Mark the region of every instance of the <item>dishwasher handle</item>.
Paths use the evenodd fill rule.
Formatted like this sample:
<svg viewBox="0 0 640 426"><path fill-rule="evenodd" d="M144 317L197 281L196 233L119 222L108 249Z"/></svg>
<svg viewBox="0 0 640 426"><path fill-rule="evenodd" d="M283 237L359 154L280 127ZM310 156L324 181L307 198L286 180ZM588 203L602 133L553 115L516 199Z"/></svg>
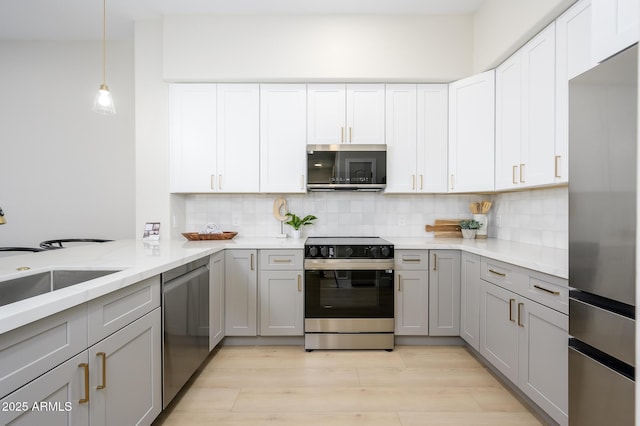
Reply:
<svg viewBox="0 0 640 426"><path fill-rule="evenodd" d="M209 273L209 266L205 265L178 277L163 283L163 292L169 292L173 289L188 282L193 279L201 275Z"/></svg>

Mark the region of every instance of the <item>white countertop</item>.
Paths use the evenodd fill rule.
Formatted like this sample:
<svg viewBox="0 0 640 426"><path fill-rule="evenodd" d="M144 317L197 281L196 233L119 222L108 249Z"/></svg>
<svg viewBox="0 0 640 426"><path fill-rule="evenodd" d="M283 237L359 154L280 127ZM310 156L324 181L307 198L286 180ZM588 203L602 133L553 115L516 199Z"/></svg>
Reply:
<svg viewBox="0 0 640 426"><path fill-rule="evenodd" d="M303 249L305 240L266 238L237 238L225 241L161 241L149 244L138 240L124 240L0 258L0 281L54 269L115 269L119 272L52 292L0 307L0 334L53 314L83 303L207 255L213 254L226 248L233 249ZM564 278L568 276L568 251L493 239L479 240L390 237L383 237L394 243L395 249L451 249L462 250ZM17 271L21 267L29 267L28 271Z"/></svg>

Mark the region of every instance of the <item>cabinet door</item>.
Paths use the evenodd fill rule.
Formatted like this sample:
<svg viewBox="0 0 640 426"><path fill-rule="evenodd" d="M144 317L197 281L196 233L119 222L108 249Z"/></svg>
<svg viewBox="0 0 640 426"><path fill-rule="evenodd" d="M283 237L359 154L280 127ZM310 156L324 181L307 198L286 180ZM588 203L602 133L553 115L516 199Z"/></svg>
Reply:
<svg viewBox="0 0 640 426"><path fill-rule="evenodd" d="M480 292L481 297L480 314L480 353L495 367L513 383L518 383L518 341L519 331L516 321L517 311L517 296L513 293L502 288L481 280Z"/></svg>
<svg viewBox="0 0 640 426"><path fill-rule="evenodd" d="M520 161L519 182L524 186L534 186L555 183L555 107L556 103L555 92L555 23L552 23L529 42L521 49L523 74L522 133L521 157Z"/></svg>
<svg viewBox="0 0 640 426"><path fill-rule="evenodd" d="M568 84L570 79L592 68L596 64L591 55L592 40L591 21L591 0L580 0L566 12L556 20L556 126L555 183L568 182L568 122L569 118L568 101Z"/></svg>
<svg viewBox="0 0 640 426"><path fill-rule="evenodd" d="M396 270L396 277L395 306L395 335L418 335L427 336L429 333L429 289L428 272L425 270Z"/></svg>
<svg viewBox="0 0 640 426"><path fill-rule="evenodd" d="M225 256L224 252L220 252L211 256L210 265L210 279L209 302L209 349L210 351L224 338L224 322L225 310L224 301L225 260Z"/></svg>
<svg viewBox="0 0 640 426"><path fill-rule="evenodd" d="M257 274L256 270L257 264L257 250L225 250L225 336L257 336Z"/></svg>
<svg viewBox="0 0 640 426"><path fill-rule="evenodd" d="M446 193L447 189L448 123L448 84L422 84L417 86L417 147L416 156L417 160L416 181L416 191L424 193Z"/></svg>
<svg viewBox="0 0 640 426"><path fill-rule="evenodd" d="M429 336L460 336L460 252L451 250L429 250L430 259L429 278Z"/></svg>
<svg viewBox="0 0 640 426"><path fill-rule="evenodd" d="M25 426L80 426L89 424L89 401L79 402L86 398L89 390L85 386L85 374L89 374L84 366L88 366L88 356L86 350L0 400L0 424L6 425Z"/></svg>
<svg viewBox="0 0 640 426"><path fill-rule="evenodd" d="M170 133L170 192L215 192L217 175L216 160L216 84L172 84L170 88L170 117L169 121Z"/></svg>
<svg viewBox="0 0 640 426"><path fill-rule="evenodd" d="M349 143L360 144L385 144L385 88L383 84L351 84L346 86L346 124L347 128L345 137L345 141Z"/></svg>
<svg viewBox="0 0 640 426"><path fill-rule="evenodd" d="M286 271L270 270L268 271L261 271L259 287L260 295L260 334L264 336L302 336L304 331L304 316L303 271Z"/></svg>
<svg viewBox="0 0 640 426"><path fill-rule="evenodd" d="M460 336L472 347L476 350L479 350L480 312L480 256L463 252L461 255L461 313Z"/></svg>
<svg viewBox="0 0 640 426"><path fill-rule="evenodd" d="M416 155L417 149L416 128L417 109L416 84L392 84L386 86L386 131L387 153L387 180L386 193L408 193L415 192L417 187Z"/></svg>
<svg viewBox="0 0 640 426"><path fill-rule="evenodd" d="M306 172L306 86L302 84L265 84L260 86L260 192L297 193L306 192L305 180Z"/></svg>
<svg viewBox="0 0 640 426"><path fill-rule="evenodd" d="M518 303L518 311L517 318L520 329L519 344L519 367L518 384L521 390L557 422L561 425L568 425L568 316L537 303L522 298Z"/></svg>
<svg viewBox="0 0 640 426"><path fill-rule="evenodd" d="M486 72L449 84L449 192L465 192L494 190L494 160L495 74L494 69Z"/></svg>
<svg viewBox="0 0 640 426"><path fill-rule="evenodd" d="M307 112L308 116L307 123L307 144L330 144L345 143L346 92L344 84L307 84L308 97Z"/></svg>
<svg viewBox="0 0 640 426"><path fill-rule="evenodd" d="M603 61L637 42L639 38L639 18L640 0L592 0L592 36L593 46L592 50L593 60L598 63Z"/></svg>
<svg viewBox="0 0 640 426"><path fill-rule="evenodd" d="M495 156L496 160L495 169L495 186L497 190L516 187L519 182L520 158L520 149L522 138L522 68L521 53L517 52L496 68L496 123Z"/></svg>
<svg viewBox="0 0 640 426"><path fill-rule="evenodd" d="M219 84L217 94L217 165L218 173L217 190L224 192L259 192L260 140L259 123L260 119L259 110L259 84Z"/></svg>
<svg viewBox="0 0 640 426"><path fill-rule="evenodd" d="M90 392L90 422L91 426L104 425L150 425L162 410L161 329L161 308L158 308L89 348L89 362L91 366L90 380L92 384Z"/></svg>

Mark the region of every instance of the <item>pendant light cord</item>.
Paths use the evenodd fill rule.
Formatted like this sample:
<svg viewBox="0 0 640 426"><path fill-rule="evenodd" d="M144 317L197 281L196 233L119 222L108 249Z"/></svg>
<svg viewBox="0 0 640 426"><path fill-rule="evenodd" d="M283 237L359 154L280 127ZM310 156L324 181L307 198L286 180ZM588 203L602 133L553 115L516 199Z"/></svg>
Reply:
<svg viewBox="0 0 640 426"><path fill-rule="evenodd" d="M103 55L103 85L106 85L106 0L103 0Z"/></svg>

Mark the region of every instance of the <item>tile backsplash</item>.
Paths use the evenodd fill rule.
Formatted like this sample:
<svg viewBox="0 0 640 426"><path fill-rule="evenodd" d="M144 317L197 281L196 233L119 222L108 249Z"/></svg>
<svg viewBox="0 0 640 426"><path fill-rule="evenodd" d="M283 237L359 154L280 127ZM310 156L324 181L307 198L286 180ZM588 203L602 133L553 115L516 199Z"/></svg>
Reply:
<svg viewBox="0 0 640 426"><path fill-rule="evenodd" d="M313 225L304 227L303 236L375 236L432 237L434 234L425 232L425 225L434 223L435 219L455 219L470 218L469 203L482 200L491 200L494 204L489 214L489 236L533 244L562 248L567 248L567 207L568 195L566 187L541 190L491 195L390 195L381 193L355 192L319 192L303 194L286 194L288 209L299 216L313 214L319 218ZM195 232L204 228L207 223L213 222L225 230L236 231L245 236L259 237L280 234L280 224L273 216L273 204L278 194L198 194L185 196L185 232ZM284 224L284 233L290 233L290 227Z"/></svg>

